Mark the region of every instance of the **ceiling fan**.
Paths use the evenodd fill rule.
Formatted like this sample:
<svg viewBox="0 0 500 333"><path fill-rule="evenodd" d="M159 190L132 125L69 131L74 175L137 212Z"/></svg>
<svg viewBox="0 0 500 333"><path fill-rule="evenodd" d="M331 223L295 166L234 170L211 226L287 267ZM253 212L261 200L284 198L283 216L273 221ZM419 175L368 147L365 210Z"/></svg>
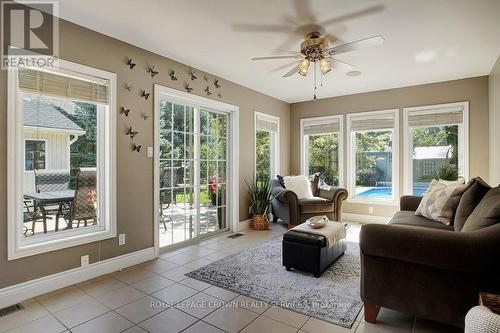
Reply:
<svg viewBox="0 0 500 333"><path fill-rule="evenodd" d="M330 47L329 36L324 34L324 30L321 26L313 25L304 28L310 31L306 33L305 38L300 45L300 52L294 52L294 54L273 56L256 57L250 58L253 60L297 59L285 67L296 65L282 77L290 77L296 73L305 76L309 73L311 63L319 63L319 68L322 74L326 74L336 67L347 72L354 67L333 57L334 55L353 51L366 47L379 45L384 42L384 38L379 35L374 36L332 47Z"/></svg>

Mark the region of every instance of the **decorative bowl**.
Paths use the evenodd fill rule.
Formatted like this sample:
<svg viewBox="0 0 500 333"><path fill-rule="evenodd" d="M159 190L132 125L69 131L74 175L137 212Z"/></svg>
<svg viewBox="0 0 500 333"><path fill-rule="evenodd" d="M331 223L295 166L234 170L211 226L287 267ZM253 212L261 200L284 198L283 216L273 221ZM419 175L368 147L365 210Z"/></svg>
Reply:
<svg viewBox="0 0 500 333"><path fill-rule="evenodd" d="M316 216L310 218L306 221L309 226L314 229L316 229L324 227L328 221L328 218L325 216Z"/></svg>

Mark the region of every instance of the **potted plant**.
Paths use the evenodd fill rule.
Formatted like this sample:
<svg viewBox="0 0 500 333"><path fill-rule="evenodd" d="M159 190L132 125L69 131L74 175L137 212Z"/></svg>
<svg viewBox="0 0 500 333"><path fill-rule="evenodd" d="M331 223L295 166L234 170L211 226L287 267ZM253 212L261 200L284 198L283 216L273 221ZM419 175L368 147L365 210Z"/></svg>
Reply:
<svg viewBox="0 0 500 333"><path fill-rule="evenodd" d="M250 202L250 210L252 217L250 227L255 230L265 230L269 228L269 221L267 216L267 212L272 199L270 182L269 178L265 177L265 178L255 180L255 181L250 184L247 181L247 184Z"/></svg>

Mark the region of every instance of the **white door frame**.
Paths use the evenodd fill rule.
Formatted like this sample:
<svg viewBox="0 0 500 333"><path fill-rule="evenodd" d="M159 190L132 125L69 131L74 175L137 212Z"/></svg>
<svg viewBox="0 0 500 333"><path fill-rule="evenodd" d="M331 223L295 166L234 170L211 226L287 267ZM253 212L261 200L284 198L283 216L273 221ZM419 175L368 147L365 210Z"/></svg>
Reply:
<svg viewBox="0 0 500 333"><path fill-rule="evenodd" d="M157 208L159 205L159 172L158 170L160 151L159 135L160 131L160 101L163 99L172 99L176 101L180 101L199 108L204 107L210 109L227 112L229 116L228 136L230 139L228 143L228 171L230 194L228 200L229 215L228 226L230 230L237 230L239 222L239 137L238 133L239 123L239 107L237 106L181 91L163 86L155 83L154 88L154 189L154 205L153 209L154 217L154 239L155 255L159 256L159 218Z"/></svg>

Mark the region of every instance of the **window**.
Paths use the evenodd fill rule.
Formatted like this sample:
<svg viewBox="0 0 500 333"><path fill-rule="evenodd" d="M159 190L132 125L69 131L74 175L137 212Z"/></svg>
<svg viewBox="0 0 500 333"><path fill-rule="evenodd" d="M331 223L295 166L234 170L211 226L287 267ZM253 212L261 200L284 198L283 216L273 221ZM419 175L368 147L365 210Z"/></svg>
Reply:
<svg viewBox="0 0 500 333"><path fill-rule="evenodd" d="M459 177L468 178L468 103L464 102L404 109L405 151L405 193L417 195L423 195L432 179L437 178L449 180L455 180Z"/></svg>
<svg viewBox="0 0 500 333"><path fill-rule="evenodd" d="M329 185L338 186L343 186L342 172L343 140L343 125L342 116L330 116L326 117L322 117L302 119L301 124L302 143L301 150L301 173L308 176L319 172L321 181Z"/></svg>
<svg viewBox="0 0 500 333"><path fill-rule="evenodd" d="M351 199L358 200L383 202L394 203L398 195L398 138L398 110L387 110L383 111L368 112L348 115L348 131L349 135L348 148L349 155L348 164L349 175L348 188Z"/></svg>
<svg viewBox="0 0 500 333"><path fill-rule="evenodd" d="M255 173L256 179L268 178L272 178L279 174L279 119L280 118L258 112L255 112Z"/></svg>
<svg viewBox="0 0 500 333"><path fill-rule="evenodd" d="M8 256L9 260L113 237L116 232L115 207L115 98L116 74L61 60L57 68L20 68L8 72L8 197Z"/></svg>
<svg viewBox="0 0 500 333"><path fill-rule="evenodd" d="M42 140L30 139L25 140L25 171L38 170L42 170L46 168L46 141Z"/></svg>

